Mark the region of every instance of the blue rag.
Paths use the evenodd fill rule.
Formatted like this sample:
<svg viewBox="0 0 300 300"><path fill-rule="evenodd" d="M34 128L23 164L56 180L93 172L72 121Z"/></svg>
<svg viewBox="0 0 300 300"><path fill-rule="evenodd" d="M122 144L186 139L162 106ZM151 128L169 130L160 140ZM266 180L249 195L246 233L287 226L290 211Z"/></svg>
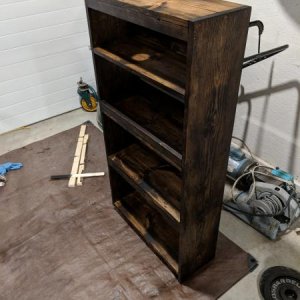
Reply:
<svg viewBox="0 0 300 300"><path fill-rule="evenodd" d="M22 168L23 166L23 164L22 163L18 163L6 162L8 163L0 164L0 175L5 175L8 171L12 170L16 170Z"/></svg>

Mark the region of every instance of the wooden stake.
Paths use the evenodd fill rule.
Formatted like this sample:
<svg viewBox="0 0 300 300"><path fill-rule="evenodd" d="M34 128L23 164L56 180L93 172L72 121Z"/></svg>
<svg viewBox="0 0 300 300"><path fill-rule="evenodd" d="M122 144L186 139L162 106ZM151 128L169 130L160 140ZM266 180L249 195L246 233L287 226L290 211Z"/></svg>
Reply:
<svg viewBox="0 0 300 300"><path fill-rule="evenodd" d="M73 165L72 167L71 174L76 174L78 171L79 161L79 157L74 157ZM72 176L69 180L68 187L75 187L76 183L76 178Z"/></svg>
<svg viewBox="0 0 300 300"><path fill-rule="evenodd" d="M75 177L74 175L72 176L76 178L77 182L77 186L81 186L83 185L82 181L82 177ZM84 170L84 165L80 165L79 167L78 174L81 175Z"/></svg>
<svg viewBox="0 0 300 300"><path fill-rule="evenodd" d="M80 129L79 135L75 152L73 163L72 167L71 174L77 174L79 169L80 157L81 155L84 138L85 133L86 129L86 125L82 125ZM75 187L76 183L76 177L74 177L72 176L69 181L68 186L69 187Z"/></svg>
<svg viewBox="0 0 300 300"><path fill-rule="evenodd" d="M105 172L96 172L92 173L84 173L71 175L78 178L79 177L83 178L86 177L86 178L93 177L100 177L105 175Z"/></svg>
<svg viewBox="0 0 300 300"><path fill-rule="evenodd" d="M86 125L81 125L79 136L80 137L84 137L86 129Z"/></svg>
<svg viewBox="0 0 300 300"><path fill-rule="evenodd" d="M78 171L78 174L81 174L83 171L85 167L84 162L85 164L85 159L87 147L88 138L89 138L88 134L86 134L85 136L84 134L82 148L80 156L80 163ZM77 186L81 186L83 185L82 178L78 177L76 180Z"/></svg>
<svg viewBox="0 0 300 300"><path fill-rule="evenodd" d="M52 175L50 176L50 180L59 180L68 179L72 177L79 178L95 177L104 176L105 174L105 172L93 172L95 173L90 173L72 174L64 174Z"/></svg>
<svg viewBox="0 0 300 300"><path fill-rule="evenodd" d="M80 165L84 164L85 160L86 152L87 149L88 135L85 135L83 140L82 153L81 151L80 161Z"/></svg>

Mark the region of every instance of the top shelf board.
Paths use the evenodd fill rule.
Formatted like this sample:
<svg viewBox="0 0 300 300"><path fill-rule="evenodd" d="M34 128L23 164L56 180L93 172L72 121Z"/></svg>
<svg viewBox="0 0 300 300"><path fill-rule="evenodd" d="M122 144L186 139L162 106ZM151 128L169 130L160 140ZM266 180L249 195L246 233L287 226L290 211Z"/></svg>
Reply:
<svg viewBox="0 0 300 300"><path fill-rule="evenodd" d="M111 1L103 0L98 0L95 2L106 4L106 5L117 6L124 8L138 9L142 10L147 14L159 14L167 16L176 18L183 21L192 21L212 15L218 13L228 12L230 10L238 9L243 6L236 3L218 0L206 0L208 1L200 0L109 0Z"/></svg>
<svg viewBox="0 0 300 300"><path fill-rule="evenodd" d="M91 8L127 21L156 30L169 35L183 40L187 40L187 30L189 22L194 22L211 17L246 8L247 6L220 0L137 0L86 0L87 7Z"/></svg>

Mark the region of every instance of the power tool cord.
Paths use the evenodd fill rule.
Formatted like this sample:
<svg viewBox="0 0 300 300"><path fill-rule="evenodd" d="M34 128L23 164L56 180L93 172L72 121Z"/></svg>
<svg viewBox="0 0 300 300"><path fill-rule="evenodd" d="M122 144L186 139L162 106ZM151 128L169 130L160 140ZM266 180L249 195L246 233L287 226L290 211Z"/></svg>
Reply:
<svg viewBox="0 0 300 300"><path fill-rule="evenodd" d="M290 195L285 206L284 206L277 212L273 214L262 214L250 213L239 209L234 207L228 206L229 208L244 214L252 216L269 217L273 217L282 214L285 209L288 208L288 214L290 217L290 203L292 199L296 200L296 201L300 207L300 194L296 192L296 186L294 182L287 181L279 178L279 177L263 172L258 171L258 169L262 168L266 170L272 170L273 168L267 166L261 165L257 165L247 172L238 177L235 181L231 189L232 200L236 203L236 202L239 197L243 192L236 195L234 195L234 192L238 183L245 177L250 175L252 177L252 181L251 190L247 197L244 201L246 202L253 197L254 193L257 193L256 188L256 175L262 175L273 179L278 180L289 185L291 189ZM245 142L241 139L235 136L231 137L241 142L246 149L253 160L254 160L253 154L250 149ZM272 193L269 197L270 200L271 196L276 195Z"/></svg>
<svg viewBox="0 0 300 300"><path fill-rule="evenodd" d="M254 160L253 154L252 153L250 149L246 143L245 142L245 141L238 137L234 136L232 136L232 140L233 139L237 140L241 142L243 147L246 148L246 149L253 160Z"/></svg>

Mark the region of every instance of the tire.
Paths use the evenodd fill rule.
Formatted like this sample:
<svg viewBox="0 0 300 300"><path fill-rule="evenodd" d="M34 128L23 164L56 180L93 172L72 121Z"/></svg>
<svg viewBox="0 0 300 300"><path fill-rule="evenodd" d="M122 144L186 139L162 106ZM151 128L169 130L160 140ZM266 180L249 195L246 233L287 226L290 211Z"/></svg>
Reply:
<svg viewBox="0 0 300 300"><path fill-rule="evenodd" d="M262 274L260 281L260 290L264 300L300 300L300 274L296 271L292 269L284 267L279 266L275 266L268 269Z"/></svg>
<svg viewBox="0 0 300 300"><path fill-rule="evenodd" d="M89 106L85 99L82 98L80 101L80 103L83 109L88 112L95 112L97 109L97 100L92 96L90 96L91 106Z"/></svg>

